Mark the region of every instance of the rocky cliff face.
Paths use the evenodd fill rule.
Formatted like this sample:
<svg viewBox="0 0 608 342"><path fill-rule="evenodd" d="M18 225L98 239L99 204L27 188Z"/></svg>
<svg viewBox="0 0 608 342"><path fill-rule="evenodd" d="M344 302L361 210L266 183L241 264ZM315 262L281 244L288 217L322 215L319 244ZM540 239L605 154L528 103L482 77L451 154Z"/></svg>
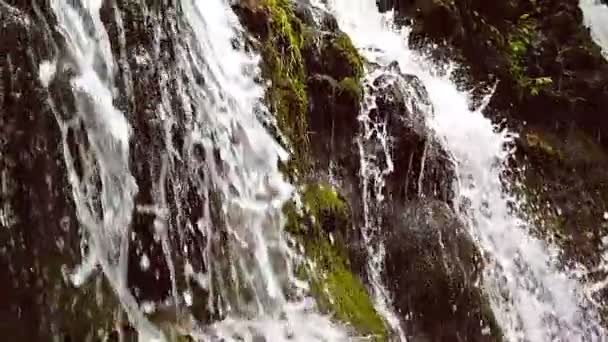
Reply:
<svg viewBox="0 0 608 342"><path fill-rule="evenodd" d="M362 182L356 140L362 128L357 120L364 91L373 94L375 107L369 115L373 122L388 122L389 135L394 138L394 172L386 178L385 206L378 211L383 223L383 238L390 242L387 246L387 277L400 317L409 317L406 324L410 335L416 340L448 341L464 336L470 341L487 341L500 339L500 331L495 322L487 300L476 285L480 278L481 259L468 234L457 224L458 218L452 209L454 172L448 155L425 123L424 113L428 111L429 101L425 88L415 76L396 73L393 77L386 73L372 80L362 80L362 63L368 68L380 68L361 59L346 36L340 32L332 16L313 8L305 1L299 1L294 8L284 1L261 2L253 6L249 3L236 7L244 23L254 34L255 42L265 58L272 61L273 51L266 44L275 41L274 46L296 42L302 57L295 66L306 83L301 87L308 106L288 113L291 124L302 119L307 128L303 137L290 137L291 141L310 141L305 156L299 159L310 162L291 166L291 173L297 182L312 183L330 179L329 168L335 177L334 188L349 206L348 220L335 220L335 210L321 209L321 234L314 239L327 239L326 233L338 236L336 248L346 250L346 269L362 282L367 283L365 263L368 257L364 241L357 229L363 225ZM362 315L356 307L330 306L325 308L338 319ZM273 33L273 21L284 20L276 16L285 14L289 20L291 29ZM279 98L269 98L272 104L290 101L291 95L279 93ZM295 81L276 79L272 68L267 71L276 86ZM320 282L321 286L332 292L332 285ZM387 335L376 335L379 340L387 340ZM316 200L311 203L314 209L321 203ZM306 245L311 236L301 236ZM439 235L449 247L438 242ZM356 325L366 322L359 320L351 321ZM445 308L452 308L444 315Z"/></svg>
<svg viewBox="0 0 608 342"><path fill-rule="evenodd" d="M311 283L311 292L324 312L350 325L355 332L381 342L391 339L389 329L375 309L367 289L365 244L357 228L363 221L361 168L356 142L360 124L357 119L365 91L376 94L371 120L388 121L393 138L395 171L386 179L386 205L376 210L384 221L383 232L387 240L387 282L398 312L414 341L498 341L502 334L479 286L482 258L452 208L454 171L447 154L421 116L423 110L406 102L413 98L419 106L429 102L425 88L415 76L395 73L370 80L363 79L363 68L381 68L362 59L331 15L314 9L307 1L255 0L234 2L233 8L248 31L247 47L261 53L262 78L270 82L265 98L278 123L275 135L294 157L281 168L296 186L303 206L290 202L284 209L288 231L318 268L300 267L299 276ZM600 261L599 241L606 235L608 137L608 64L582 24L582 15L576 1L379 0L380 8L397 10L397 22L413 25L410 43L424 50L429 41L440 45L429 54L441 62L456 55L463 87L485 90L490 85L497 85L486 114L499 120L505 117L512 128L520 133L513 165L513 178L523 180L521 195L529 206L522 211L541 223L539 234L552 235L566 250L564 262L578 261L592 270ZM76 266L84 254L61 149L79 150L74 136L85 134L76 126L64 140L53 115L66 115L72 105L65 76L59 75L46 89L39 78L41 62L61 55L64 43L58 34L48 3L7 5L0 0L0 19L5 30L0 38L0 227L0 291L7 299L0 302L0 333L13 341L48 341L53 335L73 342L101 336L118 339L115 321L125 321L101 275L82 288L72 288L64 268ZM161 168L167 133L173 146L184 147L187 110L175 100L179 92L180 69L175 63L180 8L174 1L106 1L100 15L108 32L114 56L120 61L116 82L123 89L116 105L127 113L134 130L131 167L140 189L135 203L144 206L152 202ZM140 246L130 251L129 286L139 301L167 299L171 285L160 242L153 235L154 218L143 212L135 212L131 229ZM166 184L174 226L192 225L199 215L200 194L186 189L197 189L186 175L188 164L173 163L180 184ZM196 290L190 312L200 323L208 323L222 316L205 308L208 292ZM155 115L153 109L168 99L176 121L169 128ZM202 235L171 237L171 243L194 250L206 241ZM178 148L183 159L204 162L198 150ZM150 259L152 272L144 271L137 264L144 254ZM187 255L200 269L206 268L201 255ZM180 260L187 249L175 249L174 259ZM588 274L589 280L599 279L603 274ZM179 288L197 289L185 281ZM65 61L65 75L70 73L69 61Z"/></svg>
<svg viewBox="0 0 608 342"><path fill-rule="evenodd" d="M503 1L499 3L470 0L456 1L378 1L384 10L395 9L400 22L411 23L413 28L410 43L423 49L431 42L438 44L438 48L427 52L440 62L449 56L459 62L463 85L480 94L489 86L497 86L485 113L499 120L506 118L506 124L521 135L516 139L517 150L512 166L515 178L522 181L521 196L529 204L524 210L536 221L544 234L555 239L565 250L564 263L579 262L590 270L597 269L602 262L602 237L606 235L605 211L607 207L606 186L608 178L603 171L606 167L606 134L608 127L605 110L608 99L608 62L603 58L600 47L593 42L588 28L583 25L583 16L578 1ZM584 276L590 283L606 276L601 272L592 272ZM603 293L596 293L597 299L603 298Z"/></svg>
<svg viewBox="0 0 608 342"><path fill-rule="evenodd" d="M458 59L475 82L498 82L491 106L497 112L505 113L522 121L544 125L554 125L565 130L573 125L586 130L591 137L601 137L608 126L602 109L606 105L607 63L602 57L599 47L594 44L586 27L582 24L583 20L578 1L505 1L497 4L480 1L396 1L391 7L390 2L384 3L385 8L395 7L399 15L414 21L411 43L423 46L429 41L439 43L459 55Z"/></svg>

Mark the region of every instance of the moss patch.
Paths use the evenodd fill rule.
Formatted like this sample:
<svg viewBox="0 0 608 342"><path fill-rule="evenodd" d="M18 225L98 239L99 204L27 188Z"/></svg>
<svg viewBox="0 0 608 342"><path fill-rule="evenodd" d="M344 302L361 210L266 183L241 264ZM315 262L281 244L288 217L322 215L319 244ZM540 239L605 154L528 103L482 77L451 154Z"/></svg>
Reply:
<svg viewBox="0 0 608 342"><path fill-rule="evenodd" d="M347 207L344 201L333 188L323 185L315 184L306 186L303 195L303 200L312 215L317 218L321 218L324 216L339 216L344 218L347 214Z"/></svg>
<svg viewBox="0 0 608 342"><path fill-rule="evenodd" d="M289 173L305 172L309 164L307 151L309 143L306 117L308 105L308 97L306 91L306 79L302 51L305 42L304 27L302 23L295 15L287 0L263 0L262 5L269 15L267 36L262 43L263 71L265 78L271 81L271 85L267 92L266 99L277 120L278 127L282 134L287 139L288 147L293 154L292 161L288 167Z"/></svg>
<svg viewBox="0 0 608 342"><path fill-rule="evenodd" d="M343 67L347 68L345 74L352 77L358 81L363 75L363 62L361 57L356 49L353 45L351 40L346 34L342 33L333 38L331 43L333 50L337 52L338 56L338 62L343 62Z"/></svg>
<svg viewBox="0 0 608 342"><path fill-rule="evenodd" d="M250 18L262 18L261 22L244 24L259 38L259 48L263 58L262 69L263 76L272 83L266 93L266 100L275 116L280 135L292 154L292 159L283 169L296 183L312 169L308 122L310 95L306 82L311 75L321 74L336 80L336 96L359 104L362 94L360 80L363 75L363 61L348 36L340 32L320 33L309 27L297 18L288 0L261 0ZM311 295L316 298L320 309L352 327L356 334L368 336L375 340L384 341L387 335L384 322L375 310L362 281L351 271L344 241L345 233L351 227L349 207L343 198L331 187L318 184L309 184L301 188L302 209L294 202L286 203L284 210L287 220L286 229L303 246L307 262L301 265L298 273L311 283Z"/></svg>
<svg viewBox="0 0 608 342"><path fill-rule="evenodd" d="M525 58L532 44L534 33L537 29L535 20L528 14L524 14L520 18L517 26L514 31L510 34L508 44L508 50L510 65L510 69L511 75L516 82L519 88L533 96L537 96L542 90L552 85L553 81L551 77L544 76L540 77L531 77L527 74L525 64Z"/></svg>
<svg viewBox="0 0 608 342"><path fill-rule="evenodd" d="M302 192L303 212L298 214L293 203L289 204L286 208L289 220L288 229L303 245L309 264L302 266L300 274L311 283L311 294L316 298L320 309L324 312L331 314L335 319L350 324L356 332L377 341L385 341L387 334L385 323L377 313L369 296L362 282L351 272L344 244L343 232L350 227L350 212L348 206L335 190L328 186L315 184L306 186Z"/></svg>
<svg viewBox="0 0 608 342"><path fill-rule="evenodd" d="M341 321L350 323L357 332L371 338L376 341L385 341L387 336L385 324L376 311L366 290L361 282L348 268L346 259L339 252L337 247L330 245L326 239L320 238L314 245L308 244L307 251L317 268L311 272L312 292L322 310L333 314L335 318Z"/></svg>
<svg viewBox="0 0 608 342"><path fill-rule="evenodd" d="M363 91L360 80L355 79L350 77L347 77L338 83L338 94L341 96L346 96L352 101L360 102L363 96Z"/></svg>

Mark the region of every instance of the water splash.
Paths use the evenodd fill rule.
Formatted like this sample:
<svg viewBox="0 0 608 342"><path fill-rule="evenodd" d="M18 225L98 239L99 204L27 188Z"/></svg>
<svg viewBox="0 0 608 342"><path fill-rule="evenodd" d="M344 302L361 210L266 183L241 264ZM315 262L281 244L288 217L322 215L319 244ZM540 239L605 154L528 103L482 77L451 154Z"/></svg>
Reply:
<svg viewBox="0 0 608 342"><path fill-rule="evenodd" d="M531 237L529 224L519 218L509 207L515 200L503 186L501 178L505 162L510 154L508 147L513 136L509 132L498 130L489 119L484 118L480 110L470 111L468 94L459 91L447 73L441 73L439 68L408 48L406 31L393 28L390 14L382 16L373 2L364 1L330 0L329 4L338 19L341 28L350 35L355 44L368 59L381 65L386 65L397 60L402 71L419 77L427 89L435 112L427 118L431 127L443 138L446 149L452 153L457 162L458 168L460 193L457 208L467 208L460 212L469 225L471 235L485 255L484 289L491 299L492 307L507 339L511 341L597 341L607 334L599 325L596 313L588 307L582 286L559 270L555 264L557 252L546 243Z"/></svg>
<svg viewBox="0 0 608 342"><path fill-rule="evenodd" d="M207 81L206 86L193 88L201 94L193 99L199 103L201 122L212 128L212 132L201 131L206 147L210 180L221 193L224 200L222 211L231 240L230 253L234 255L231 282L218 287L216 291L226 291L226 287L237 285L232 292L239 293L239 287L249 290L227 306L226 310L231 313L221 322L214 324L214 338L252 340L262 337L267 341L332 341L346 339L346 334L323 316L316 313L309 302L288 302L283 289L295 285L282 228L285 222L280 209L291 194L291 186L285 182L278 168L278 161L287 157L286 153L272 138L259 121L269 121L258 116L269 115L261 103L263 89L253 81L259 60L244 53L235 53L233 45L239 25L236 17L222 0L204 1L183 0L185 17L192 30L189 47L189 61L182 61L193 79L200 72ZM207 259L210 264L216 263L218 256L209 255ZM215 151L219 152L221 163L213 163ZM237 314L245 308L248 320ZM229 298L230 294L224 293L221 298ZM226 274L218 274L217 278L226 277ZM247 298L253 293L253 301ZM284 265L279 270L276 265Z"/></svg>
<svg viewBox="0 0 608 342"><path fill-rule="evenodd" d="M602 49L604 56L608 59L608 5L602 4L600 0L580 0L579 5L583 12L585 25L591 29L592 36L596 42Z"/></svg>
<svg viewBox="0 0 608 342"><path fill-rule="evenodd" d="M356 140L359 152L360 162L360 179L362 184L363 222L361 229L363 239L367 249L367 273L369 282L371 286L374 305L379 314L384 317L401 341L405 341L405 336L399 319L392 308L392 299L390 293L386 287L383 274L386 254L384 242L380 233L383 225L381 211L384 199L385 178L394 171L390 146L388 129L386 120L378 121L370 118L370 113L376 108L374 92L370 90L377 76L377 72L368 72L363 83L366 90L361 112L358 118L361 128Z"/></svg>
<svg viewBox="0 0 608 342"><path fill-rule="evenodd" d="M208 293L207 309L221 319L209 326L201 326L189 316L179 318L178 331L202 341L345 341L348 337L346 331L318 313L313 302L306 298L292 273L291 251L284 236L282 206L292 195L293 187L284 180L277 166L289 156L264 128L261 122L270 122L270 115L262 103L264 89L254 81L258 73L259 57L243 52L240 36L244 33L226 0L182 0L177 13L166 13L167 28L176 56L175 65L159 65L159 104L152 111L160 124L161 145L145 146L161 165L148 172L156 177L149 190L153 203L135 205L134 199L139 190L129 165L129 145L139 144L125 115L113 105L118 96L114 79L116 69L108 35L99 15L101 0L60 1L52 0L51 5L66 46L65 55L42 65L40 78L46 87L57 77L68 78L76 105L54 110L63 136L63 150L79 221L86 232L85 250L87 257L73 275L74 284L80 285L100 265L142 341L165 341L166 331L149 322L147 314L157 303L138 303L127 284L130 230L134 212L152 214L154 235L161 245L171 285L169 303L177 316L192 304L192 292L187 289L181 294L182 283L191 281ZM162 59L161 41L164 33L159 26L154 26L154 57L144 53L137 58L143 63ZM123 78L127 99L132 97L133 81ZM151 267L145 253L139 263L144 271ZM175 130L181 131L183 144L175 142ZM200 244L192 244L191 236L204 236ZM195 255L203 258L204 268L194 261ZM202 213L194 218L188 205ZM118 51L125 57L123 45ZM117 30L124 32L121 21Z"/></svg>
<svg viewBox="0 0 608 342"><path fill-rule="evenodd" d="M65 38L67 59L71 61L70 67L73 74L69 81L73 90L75 112L72 116L63 117L56 113L63 140L63 151L78 218L86 233L85 260L73 274L72 279L76 286L81 285L89 274L99 265L118 297L130 320L143 338L154 340L161 338L160 332L144 317L127 285L127 263L129 244L129 231L134 205L133 198L138 190L135 180L129 171L129 142L131 129L124 115L113 106L113 85L114 65L107 35L99 17L100 1L81 2L73 6L58 0L53 0L50 4L57 18L59 30ZM75 154L69 147L68 140L71 134L80 136L81 141ZM54 75L53 69L46 66L42 68L42 81L47 84Z"/></svg>

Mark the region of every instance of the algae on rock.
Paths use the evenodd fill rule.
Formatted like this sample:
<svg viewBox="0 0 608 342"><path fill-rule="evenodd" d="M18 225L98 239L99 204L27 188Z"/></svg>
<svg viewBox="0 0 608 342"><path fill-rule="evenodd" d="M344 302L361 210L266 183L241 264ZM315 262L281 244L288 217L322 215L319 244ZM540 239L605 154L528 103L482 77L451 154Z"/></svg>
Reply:
<svg viewBox="0 0 608 342"><path fill-rule="evenodd" d="M266 100L276 119L278 136L284 138L283 142L293 155L292 159L284 169L293 182L300 185L298 193L303 205L300 209L295 201L287 203L284 209L287 219L286 229L303 248L306 261L299 266L299 275L311 283L311 294L316 298L320 309L352 327L355 335L370 336L373 340L383 341L387 335L386 325L375 310L371 299L362 282L351 270L345 243L345 233L351 228L352 220L348 204L334 189L310 179L311 175L324 172L317 170L317 156L311 146L311 134L325 135L311 121L320 116L327 117L340 115L328 106L320 105L320 97L336 99L328 102L342 103L343 115L349 112L354 122L358 114L362 93L360 81L363 73L363 61L347 36L336 29L329 32L321 32L314 22L303 20L302 13L297 13L288 0L262 0L255 6L236 5L236 12L257 41L252 44L257 46L262 56L262 76L271 83L267 90ZM332 86L332 92L321 94L308 86L318 78L326 78Z"/></svg>
<svg viewBox="0 0 608 342"><path fill-rule="evenodd" d="M387 336L387 330L384 322L375 309L373 303L362 282L351 270L345 243L345 234L352 224L350 208L343 198L332 187L319 184L311 184L304 187L302 199L302 209L299 213L292 204L289 208L289 220L288 229L303 246L308 262L302 265L300 275L311 282L311 294L316 298L320 309L325 312L332 314L334 318L349 324L357 334L366 336L375 341L385 341Z"/></svg>

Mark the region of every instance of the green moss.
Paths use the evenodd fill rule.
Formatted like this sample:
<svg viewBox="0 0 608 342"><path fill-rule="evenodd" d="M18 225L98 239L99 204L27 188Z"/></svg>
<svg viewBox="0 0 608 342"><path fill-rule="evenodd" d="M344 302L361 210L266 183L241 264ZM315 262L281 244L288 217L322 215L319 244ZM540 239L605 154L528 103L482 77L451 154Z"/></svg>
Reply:
<svg viewBox="0 0 608 342"><path fill-rule="evenodd" d="M363 65L363 61L360 55L357 50L353 45L351 40L346 34L342 33L335 37L332 41L333 48L340 53L343 58L348 61L348 65L352 68L352 77L358 81L363 75L364 70Z"/></svg>
<svg viewBox="0 0 608 342"><path fill-rule="evenodd" d="M341 81L339 82L338 87L339 94L342 95L347 96L351 98L355 101L360 102L362 98L363 94L363 90L361 84L361 82L350 77L346 77Z"/></svg>
<svg viewBox="0 0 608 342"><path fill-rule="evenodd" d="M266 94L266 100L275 116L278 130L277 136L292 155L289 164L281 166L286 173L296 179L302 174L306 174L312 166L309 150L310 145L307 118L309 101L306 84L307 76L306 66L303 54L313 46L321 43L314 33L314 28L308 27L296 16L289 0L261 0L257 6L257 11L263 11L267 20L266 29L260 31L260 51L264 61L262 65L263 75L271 84ZM326 59L335 64L332 69L342 69L342 73L339 91L341 95L350 96L359 101L363 92L359 81L363 75L363 60L347 35L343 33L336 33L323 48Z"/></svg>
<svg viewBox="0 0 608 342"><path fill-rule="evenodd" d="M525 62L525 57L532 44L533 37L536 30L536 22L527 14L520 16L518 25L509 37L508 44L508 49L511 75L521 90L533 96L537 96L541 90L545 89L553 84L553 80L549 77L544 76L540 77L531 77L526 73Z"/></svg>
<svg viewBox="0 0 608 342"><path fill-rule="evenodd" d="M332 314L338 320L349 323L357 332L376 341L385 341L387 334L385 324L376 311L370 298L359 278L355 277L348 267L346 260L337 248L331 245L328 240L322 238L307 244L307 252L316 267L311 272L311 288L321 310Z"/></svg>
<svg viewBox="0 0 608 342"><path fill-rule="evenodd" d="M288 172L293 173L297 170L304 173L309 163L307 154L309 143L306 116L308 105L308 100L305 81L306 77L302 52L305 41L304 27L302 23L295 15L287 0L265 0L262 5L269 13L268 35L263 42L262 53L265 62L263 70L264 76L271 81L271 85L267 92L267 100L276 118L278 127L282 134L287 140L288 147L293 154L292 163L288 168Z"/></svg>
<svg viewBox="0 0 608 342"><path fill-rule="evenodd" d="M335 190L327 186L316 184L305 187L303 196L303 200L313 216L320 219L322 215L334 215L345 216L347 209L345 202L339 196Z"/></svg>
<svg viewBox="0 0 608 342"><path fill-rule="evenodd" d="M328 186L315 184L304 187L302 192L303 212L299 214L294 203L288 204L285 209L288 219L287 229L300 241L310 264L302 265L297 273L311 283L311 293L316 299L320 309L324 312L332 315L335 319L350 324L358 334L369 336L373 340L382 341L386 340L387 332L384 322L375 310L372 302L362 282L350 270L347 254L343 242L342 232L350 228L350 213L347 204L335 190ZM327 227L328 223L341 227ZM333 231L330 238L329 230Z"/></svg>

